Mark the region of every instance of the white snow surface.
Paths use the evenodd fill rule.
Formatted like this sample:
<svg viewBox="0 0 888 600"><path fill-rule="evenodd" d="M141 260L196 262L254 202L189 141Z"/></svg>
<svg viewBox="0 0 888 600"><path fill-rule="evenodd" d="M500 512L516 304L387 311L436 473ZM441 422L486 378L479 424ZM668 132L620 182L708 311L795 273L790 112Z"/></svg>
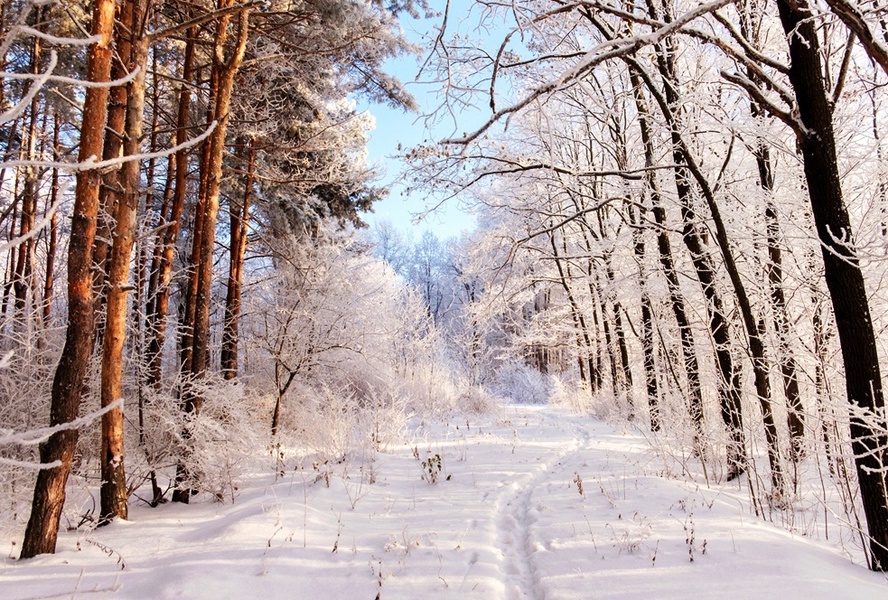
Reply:
<svg viewBox="0 0 888 600"><path fill-rule="evenodd" d="M664 599L725 598L888 599L886 577L855 564L835 546L768 523L750 513L745 489L739 483L705 486L664 476L663 463L643 438L598 420L547 406L509 406L496 415L463 417L444 423L416 425L408 442L340 464L285 468L283 477L261 472L242 484L233 504L197 499L190 505L166 504L154 509L133 502L129 520L88 532L62 532L56 553L21 562L6 557L0 570L0 599L36 598L343 599ZM442 459L437 484L423 479L421 462L437 455Z"/></svg>

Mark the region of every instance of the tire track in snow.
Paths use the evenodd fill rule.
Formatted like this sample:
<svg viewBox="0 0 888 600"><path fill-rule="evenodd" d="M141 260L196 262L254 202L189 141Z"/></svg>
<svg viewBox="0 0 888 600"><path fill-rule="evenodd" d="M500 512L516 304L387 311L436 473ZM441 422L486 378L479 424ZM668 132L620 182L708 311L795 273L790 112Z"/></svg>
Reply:
<svg viewBox="0 0 888 600"><path fill-rule="evenodd" d="M559 440L558 446L565 449L541 457L531 472L520 481L502 482L508 488L500 494L497 503L496 525L498 532L498 543L504 559L503 578L507 600L544 600L546 596L533 556L537 550L532 531L536 518L531 511L534 489L549 478L552 470L549 465L559 465L581 450L589 439L589 433L582 425L572 420L566 415L553 415L548 411L527 411L523 416L528 417L532 414L539 419L539 425L554 423L561 431L569 435L569 439ZM564 424L569 424L571 431L564 430Z"/></svg>

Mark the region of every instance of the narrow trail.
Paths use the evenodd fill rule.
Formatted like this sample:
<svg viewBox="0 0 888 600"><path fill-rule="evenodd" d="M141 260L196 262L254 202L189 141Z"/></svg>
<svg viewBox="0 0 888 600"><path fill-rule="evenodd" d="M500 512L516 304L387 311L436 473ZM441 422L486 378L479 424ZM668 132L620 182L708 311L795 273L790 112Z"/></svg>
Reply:
<svg viewBox="0 0 888 600"><path fill-rule="evenodd" d="M502 574L507 600L544 600L546 595L534 557L540 548L533 531L537 519L533 505L535 490L553 476L553 469L568 461L584 447L591 434L578 423L559 421L549 412L537 413L547 425L554 426L567 437L549 440L546 453L528 465L528 471L520 475L517 481L512 477L510 482L504 482L496 504L497 543L504 559ZM572 431L564 431L564 425L569 425Z"/></svg>
<svg viewBox="0 0 888 600"><path fill-rule="evenodd" d="M538 572L533 559L534 550L533 545L532 527L536 519L530 515L530 505L533 494L533 482L521 485L513 482L502 495L506 497L498 502L498 516L496 520L498 532L498 544L504 558L503 577L507 600L519 600L528 599L541 600L545 597L541 587Z"/></svg>

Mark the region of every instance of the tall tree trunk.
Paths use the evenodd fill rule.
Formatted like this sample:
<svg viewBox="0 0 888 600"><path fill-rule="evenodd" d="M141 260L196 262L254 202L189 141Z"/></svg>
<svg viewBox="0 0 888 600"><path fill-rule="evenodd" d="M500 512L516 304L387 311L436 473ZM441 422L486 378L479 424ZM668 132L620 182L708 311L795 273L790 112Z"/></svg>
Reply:
<svg viewBox="0 0 888 600"><path fill-rule="evenodd" d="M674 51L668 39L655 45L657 66L664 84L663 95L640 62L631 56L622 57L629 68L658 100L671 135L675 182L681 208L683 227L683 240L691 256L691 260L706 299L709 329L715 346L716 359L720 376L718 389L722 416L730 437L727 447L728 481L736 478L747 469L745 438L742 426L741 397L741 374L734 357L729 324L721 297L715 286L715 268L697 223L693 202L690 176L681 151L680 125L672 107L679 106L674 74ZM586 9L582 14L608 38L613 38L613 31L592 12ZM648 13L654 18L661 18L660 9L655 2L647 2ZM669 21L668 11L665 16Z"/></svg>
<svg viewBox="0 0 888 600"><path fill-rule="evenodd" d="M101 404L104 409L123 396L123 351L126 334L130 265L136 229L136 216L140 195L140 160L131 159L141 153L142 126L145 91L145 75L148 53L147 40L140 29L149 0L128 0L133 27L124 34L130 36L131 58L126 62L139 70L134 80L128 85L123 155L132 158L123 164L120 179L122 194L116 206L114 233L109 257L105 331L103 337L101 380ZM102 415L102 449L100 460L102 473L100 522L106 522L114 518L127 519L127 490L124 463L124 424L122 407L118 406Z"/></svg>
<svg viewBox="0 0 888 600"><path fill-rule="evenodd" d="M779 500L785 491L785 481L779 447L779 438L772 408L769 373L770 369L762 336L763 322L755 318L749 298L731 249L726 229L715 196L685 142L682 139L682 151L688 170L694 177L703 196L707 202L715 229L717 242L723 258L725 267L732 285L747 336L751 361L753 366L754 383L763 419L771 477L772 490Z"/></svg>
<svg viewBox="0 0 888 600"><path fill-rule="evenodd" d="M704 418L702 392L700 381L699 364L692 331L685 306L685 300L681 290L677 272L675 268L670 241L666 224L666 215L661 200L656 175L652 170L646 174L646 187L651 203L651 209L656 226L657 243L659 260L667 285L671 306L679 333L680 341L681 363L688 386L687 390L689 410L694 429L695 448L700 456L704 456ZM642 85L642 81L633 65L629 64L629 72L636 106L639 116L639 124L645 157L645 166L651 169L654 165L654 150L652 136L650 129L650 116Z"/></svg>
<svg viewBox="0 0 888 600"><path fill-rule="evenodd" d="M255 143L251 139L241 144L247 166L244 178L244 191L242 199L239 204L232 200L229 207L230 223L230 238L229 271L225 310L221 357L221 367L224 378L229 380L235 378L238 372L238 329L241 305L243 270L248 238L248 230L255 161Z"/></svg>
<svg viewBox="0 0 888 600"><path fill-rule="evenodd" d="M680 133L681 127L679 116L675 111L680 105L675 74L674 54L675 50L668 40L655 46L657 50L657 64L663 83L663 104L661 108L669 130L672 143L672 154L675 165L674 174L677 193L680 204L683 227L683 240L689 252L694 269L706 299L710 331L715 347L716 358L719 368L719 394L723 421L727 427L730 439L727 449L728 481L745 471L747 466L745 439L742 422L740 369L735 360L730 325L724 305L716 286L716 272L714 262L704 240L695 210L691 180L692 175L689 171ZM639 65L635 63L636 70L654 96L658 96L659 92ZM650 9L654 15L657 9L650 3Z"/></svg>
<svg viewBox="0 0 888 600"><path fill-rule="evenodd" d="M789 78L795 93L798 111L803 127L798 136L804 160L804 168L810 200L825 267L825 278L833 306L845 370L847 396L852 409L850 425L857 473L870 539L870 569L888 571L888 496L885 467L888 462L888 439L884 413L884 401L878 355L865 284L854 245L848 212L843 200L838 168L830 102L823 80L819 41L808 3L804 0L791 3L786 0L777 0L779 15L788 40L790 59Z"/></svg>
<svg viewBox="0 0 888 600"><path fill-rule="evenodd" d="M757 138L753 150L759 177L759 185L765 196L765 215L768 258L766 269L772 307L772 318L778 339L777 360L780 368L787 407L787 423L790 435L790 456L794 462L801 457L804 441L804 426L795 360L789 342L789 322L783 285L779 227L776 207L773 201L774 179L770 150L764 139ZM760 31L751 20L757 18L754 8L741 12L741 34L759 43ZM750 93L750 114L755 119L763 119L767 114L758 100ZM748 80L759 83L760 77L750 68L746 68Z"/></svg>
<svg viewBox="0 0 888 600"><path fill-rule="evenodd" d="M249 31L249 11L246 9L239 14L236 45L226 63L222 61L221 53L225 39L217 45L219 77L219 84L214 111L216 129L210 137L209 172L206 196L206 204L201 225L199 254L196 266L198 273L198 288L196 294L193 333L193 344L190 373L201 377L206 372L210 333L209 318L212 295L212 273L216 223L219 205L223 167L223 158L233 84L244 55ZM188 400L195 411L199 411L201 401L197 396ZM219 30L224 30L227 15L220 20Z"/></svg>
<svg viewBox="0 0 888 600"><path fill-rule="evenodd" d="M189 150L184 148L175 153L175 166L174 170L175 184L169 215L162 213L167 226L159 236L158 243L161 247L157 266L152 269L152 277L155 283L149 290L149 296L151 303L148 319L149 344L148 349L148 385L156 388L161 384L163 346L165 345L173 262L176 242L179 232L187 190ZM179 95L175 143L180 146L187 141L191 99L190 85L194 74L194 48L197 32L196 28L188 28L186 35L186 43L181 77L182 83Z"/></svg>
<svg viewBox="0 0 888 600"><path fill-rule="evenodd" d="M638 279L641 292L641 336L646 389L650 414L651 431L659 431L661 427L658 384L656 367L653 325L653 310L647 283L647 275L645 267L646 255L644 236L644 213L639 214L631 203L627 205L630 222L633 228L633 250L638 271Z"/></svg>
<svg viewBox="0 0 888 600"><path fill-rule="evenodd" d="M68 260L68 324L65 343L52 385L50 426L63 425L76 419L79 413L83 382L85 378L92 346L93 325L92 284L91 267L101 176L96 169L78 172L72 219ZM46 465L58 465L40 470L36 483L31 512L22 547L21 558L28 558L44 553L54 553L60 517L65 498L65 487L71 468L79 431L73 428L57 431L40 446L40 462ZM114 13L114 0L94 0L91 32L98 40L88 47L87 80L94 82L108 82L110 77L112 51L111 47ZM101 156L108 95L107 87L88 87L85 94L78 160L82 162L93 156Z"/></svg>
<svg viewBox="0 0 888 600"><path fill-rule="evenodd" d="M58 240L58 216L57 211L52 214L50 222L48 248L47 246L45 277L42 306L44 327L48 327L50 323L52 298L54 282L54 270ZM52 210L58 201L59 185L59 168L52 168L51 187L48 203L48 210ZM60 120L57 114L53 117L53 161L57 160L60 152Z"/></svg>
<svg viewBox="0 0 888 600"><path fill-rule="evenodd" d="M19 244L14 279L15 315L23 336L29 328L29 323L33 316L27 294L33 287L34 266L36 262L36 240L32 237ZM34 227L37 207L39 181L36 167L30 164L24 168L24 181L21 204L21 212L19 236L25 236L31 233ZM38 123L40 116L40 106L39 95L35 95L30 104L25 139L22 150L23 157L30 162L35 161L37 149ZM33 75L40 72L42 48L42 40L35 35L32 45L29 70ZM37 6L34 15L34 23L37 30L42 30L43 7ZM26 337L21 340L26 348L30 346L30 342Z"/></svg>
<svg viewBox="0 0 888 600"><path fill-rule="evenodd" d="M785 293L783 288L782 253L779 245L780 241L779 224L777 218L777 209L770 197L766 203L765 212L769 260L767 268L773 312L774 327L778 337L777 355L782 378L784 394L787 405L787 423L790 436L792 461L800 460L804 452L804 439L805 435L804 410L801 401L795 357L790 346L790 330Z"/></svg>
<svg viewBox="0 0 888 600"><path fill-rule="evenodd" d="M94 272L94 304L97 317L96 330L96 340L100 341L104 330L103 309L106 298L106 281L108 273L108 260L112 239L116 209L122 193L120 178L120 166L109 169L103 176L103 181L100 190L100 204L95 245L93 252ZM112 87L110 91L105 138L102 157L106 160L119 158L123 152L128 86L125 84ZM128 74L128 64L132 54L131 37L130 33L134 27L132 2L126 0L118 4L115 31L115 54L112 64L111 79L115 81L122 79Z"/></svg>
<svg viewBox="0 0 888 600"><path fill-rule="evenodd" d="M163 491L158 482L155 467L155 458L146 445L145 424L145 411L147 403L146 388L154 388L161 382L159 373L156 382L152 381L153 357L150 351L149 337L153 341L152 319L158 287L160 262L163 253L166 230L158 232L153 250L151 262L148 266L148 236L139 234L139 269L137 277L137 294L134 300L134 314L145 315L145 320L138 319L138 358L140 366L138 388L138 444L145 454L149 469L148 477L152 488L152 498L148 504L154 508L163 501ZM150 150L152 154L158 150L159 121L161 108L160 99L160 83L156 75L158 71L157 48L152 51L152 71L154 75L152 89L152 120L150 142ZM159 227L165 224L172 196L172 182L175 175L175 153L167 158L167 168L161 202L154 226ZM145 200L145 215L150 215L155 208L156 158L151 158L148 163L147 175L148 191Z"/></svg>
<svg viewBox="0 0 888 600"><path fill-rule="evenodd" d="M5 323L14 283L17 249L12 246L7 254L2 295L2 301L0 301L0 317ZM9 124L3 157L0 168L0 189L3 188L7 170L5 166L14 154L14 145L19 124L19 120L17 119ZM18 216L18 170L15 170L15 183L12 198L11 214L8 219L1 220L0 224L4 225L7 241L10 241L16 237L15 226ZM0 57L0 61L4 61L6 57Z"/></svg>
<svg viewBox="0 0 888 600"><path fill-rule="evenodd" d="M249 30L249 8L238 13L237 38L228 60L223 56L227 37L228 14L223 15L219 21L214 49L214 69L218 86L213 111L216 127L208 139L209 148L207 156L207 184L200 224L196 226L194 239L195 247L191 257L196 257L192 264L197 281L197 287L194 291L194 315L191 337L192 346L189 359L190 364L189 375L196 378L205 376L207 367L210 333L210 308L212 297L212 276L216 221L218 212L223 166L223 157L233 85L245 53ZM188 385L184 394L183 408L186 414L199 414L202 403L202 397ZM187 502L193 491L180 489L174 491L173 501ZM186 466L181 462L177 468L177 480L181 481L186 476ZM219 8L233 5L233 0L225 0Z"/></svg>

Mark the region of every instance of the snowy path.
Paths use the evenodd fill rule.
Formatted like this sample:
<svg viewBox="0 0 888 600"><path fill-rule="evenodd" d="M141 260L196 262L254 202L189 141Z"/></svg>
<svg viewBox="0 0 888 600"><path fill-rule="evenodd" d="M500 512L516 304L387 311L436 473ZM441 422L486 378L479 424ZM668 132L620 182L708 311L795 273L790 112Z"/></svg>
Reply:
<svg viewBox="0 0 888 600"><path fill-rule="evenodd" d="M231 598L353 600L450 598L519 600L708 598L861 599L888 597L886 578L852 564L833 547L806 537L805 519L817 519L817 508L799 515L795 534L756 519L746 508L746 492L736 485L709 488L673 479L643 439L590 418L575 416L547 407L508 407L500 414L418 428L412 442L346 467L331 467L329 482L316 471L289 470L283 480L260 474L245 485L233 506L214 503L133 509L131 521L88 533L63 533L58 554L21 562L6 559L0 569L1 598ZM420 461L441 457L437 484L423 480ZM372 472L375 483L359 481Z"/></svg>
<svg viewBox="0 0 888 600"><path fill-rule="evenodd" d="M572 462L571 458L579 452L589 437L586 429L574 428L573 437L557 438L551 440L564 450L553 449L536 459L536 463L530 463L531 469L529 473L517 480L507 484L497 503L497 519L499 548L505 559L505 567L502 573L506 589L506 597L510 600L526 599L541 600L546 596L533 556L540 550L534 539L533 528L538 519L533 513L534 490L555 476L551 465L559 466ZM538 416L552 424L554 420L551 413L539 412Z"/></svg>

